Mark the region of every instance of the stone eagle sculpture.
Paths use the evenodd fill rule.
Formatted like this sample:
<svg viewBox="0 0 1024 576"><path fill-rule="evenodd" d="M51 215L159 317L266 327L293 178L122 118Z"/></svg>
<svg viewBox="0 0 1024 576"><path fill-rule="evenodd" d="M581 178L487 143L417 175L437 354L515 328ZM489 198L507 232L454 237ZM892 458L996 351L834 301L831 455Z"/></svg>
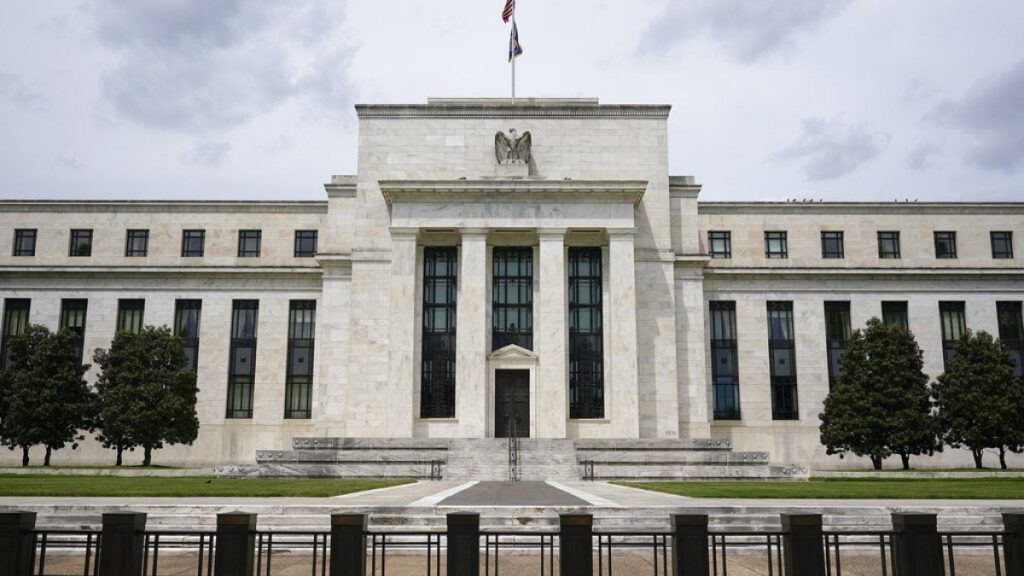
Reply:
<svg viewBox="0 0 1024 576"><path fill-rule="evenodd" d="M507 137L503 132L498 131L495 136L495 152L497 160L499 164L529 164L531 160L531 135L529 131L524 132L522 136L518 136L514 128L509 130L509 134Z"/></svg>

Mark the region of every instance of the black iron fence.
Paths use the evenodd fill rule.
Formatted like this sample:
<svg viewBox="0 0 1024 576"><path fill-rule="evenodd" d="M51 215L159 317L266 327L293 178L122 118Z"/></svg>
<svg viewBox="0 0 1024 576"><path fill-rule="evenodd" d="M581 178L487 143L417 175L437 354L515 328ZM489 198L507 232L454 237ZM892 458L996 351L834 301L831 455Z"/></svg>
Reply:
<svg viewBox="0 0 1024 576"><path fill-rule="evenodd" d="M820 514L782 514L780 531L710 531L706 514L674 514L670 530L647 532L594 530L592 514L562 514L559 526L481 531L477 513L448 514L447 526L432 531L368 530L366 515L334 514L329 531L258 531L255 514L219 514L215 531L147 530L145 513L104 514L101 530L48 530L35 527L36 513L16 512L0 514L0 576L149 576L170 575L225 576L271 576L297 574L316 576L459 575L536 574L542 576L644 575L703 576L737 574L763 574L769 576L837 576L859 574L893 576L993 574L997 576L1024 576L1024 513L1005 513L1003 530L938 532L935 514L893 513L891 531L824 531Z"/></svg>

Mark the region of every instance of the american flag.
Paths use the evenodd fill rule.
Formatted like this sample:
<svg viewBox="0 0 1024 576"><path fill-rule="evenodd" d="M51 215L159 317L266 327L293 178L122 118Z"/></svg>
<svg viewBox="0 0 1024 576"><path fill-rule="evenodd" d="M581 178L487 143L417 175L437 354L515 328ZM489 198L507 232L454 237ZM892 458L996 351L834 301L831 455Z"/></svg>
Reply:
<svg viewBox="0 0 1024 576"><path fill-rule="evenodd" d="M504 8L502 13L502 17L503 21L507 23L514 15L515 5L515 0L507 0Z"/></svg>

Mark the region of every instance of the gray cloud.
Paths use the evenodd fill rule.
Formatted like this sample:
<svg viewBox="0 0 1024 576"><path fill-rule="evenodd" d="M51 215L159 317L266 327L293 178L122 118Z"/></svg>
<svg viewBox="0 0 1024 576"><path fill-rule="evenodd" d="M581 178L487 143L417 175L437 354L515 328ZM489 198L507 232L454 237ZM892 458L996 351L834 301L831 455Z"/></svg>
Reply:
<svg viewBox="0 0 1024 576"><path fill-rule="evenodd" d="M940 149L935 145L927 143L923 143L915 147L910 153L907 158L907 166L916 171L925 171L933 167L935 157L940 154Z"/></svg>
<svg viewBox="0 0 1024 576"><path fill-rule="evenodd" d="M310 97L317 106L335 110L346 109L351 100L345 74L351 52L339 30L343 20L344 3L327 0L284 2L265 0L186 0L175 2L137 2L133 0L105 0L95 9L97 37L120 58L117 65L102 78L102 91L120 115L140 124L158 128L196 132L204 132L237 126L293 97Z"/></svg>
<svg viewBox="0 0 1024 576"><path fill-rule="evenodd" d="M219 167L223 165L227 158L230 148L229 142L216 141L200 142L189 152L181 156L181 160L188 163L211 167Z"/></svg>
<svg viewBox="0 0 1024 576"><path fill-rule="evenodd" d="M1024 166L1024 107L1021 102L1024 97L1024 59L1000 75L984 80L973 87L964 98L958 101L946 101L937 107L931 116L941 123L967 134L973 141L967 152L967 162L986 169L1008 173L1015 172Z"/></svg>
<svg viewBox="0 0 1024 576"><path fill-rule="evenodd" d="M819 118L808 118L803 120L801 134L794 143L776 154L775 158L787 160L797 160L802 162L801 170L808 179L815 181L832 180L849 173L880 154L888 146L890 134L869 132L863 124L849 127Z"/></svg>
<svg viewBox="0 0 1024 576"><path fill-rule="evenodd" d="M24 110L41 111L47 108L48 104L46 97L28 87L20 76L13 74L0 72L0 98L10 101L17 107Z"/></svg>
<svg viewBox="0 0 1024 576"><path fill-rule="evenodd" d="M670 0L664 14L646 30L639 47L641 53L665 53L680 42L701 34L706 34L722 45L735 58L741 61L752 61L791 45L797 35L835 16L853 0L690 0L684 1Z"/></svg>
<svg viewBox="0 0 1024 576"><path fill-rule="evenodd" d="M84 169L84 163L78 158L66 152L59 152L54 159L54 165L62 169L72 171L80 171Z"/></svg>

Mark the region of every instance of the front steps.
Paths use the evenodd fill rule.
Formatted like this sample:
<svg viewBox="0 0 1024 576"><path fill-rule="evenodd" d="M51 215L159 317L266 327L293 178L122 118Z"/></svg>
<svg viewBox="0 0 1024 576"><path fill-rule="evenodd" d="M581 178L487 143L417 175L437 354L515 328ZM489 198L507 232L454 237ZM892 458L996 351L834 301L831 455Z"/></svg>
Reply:
<svg viewBox="0 0 1024 576"><path fill-rule="evenodd" d="M803 466L772 466L766 452L734 452L729 440L609 439L540 439L520 438L519 480L752 480L807 479L808 471ZM507 440L491 438L479 439L294 438L292 451L258 450L254 467L225 466L218 469L218 474L226 476L388 478L500 481L509 479Z"/></svg>

